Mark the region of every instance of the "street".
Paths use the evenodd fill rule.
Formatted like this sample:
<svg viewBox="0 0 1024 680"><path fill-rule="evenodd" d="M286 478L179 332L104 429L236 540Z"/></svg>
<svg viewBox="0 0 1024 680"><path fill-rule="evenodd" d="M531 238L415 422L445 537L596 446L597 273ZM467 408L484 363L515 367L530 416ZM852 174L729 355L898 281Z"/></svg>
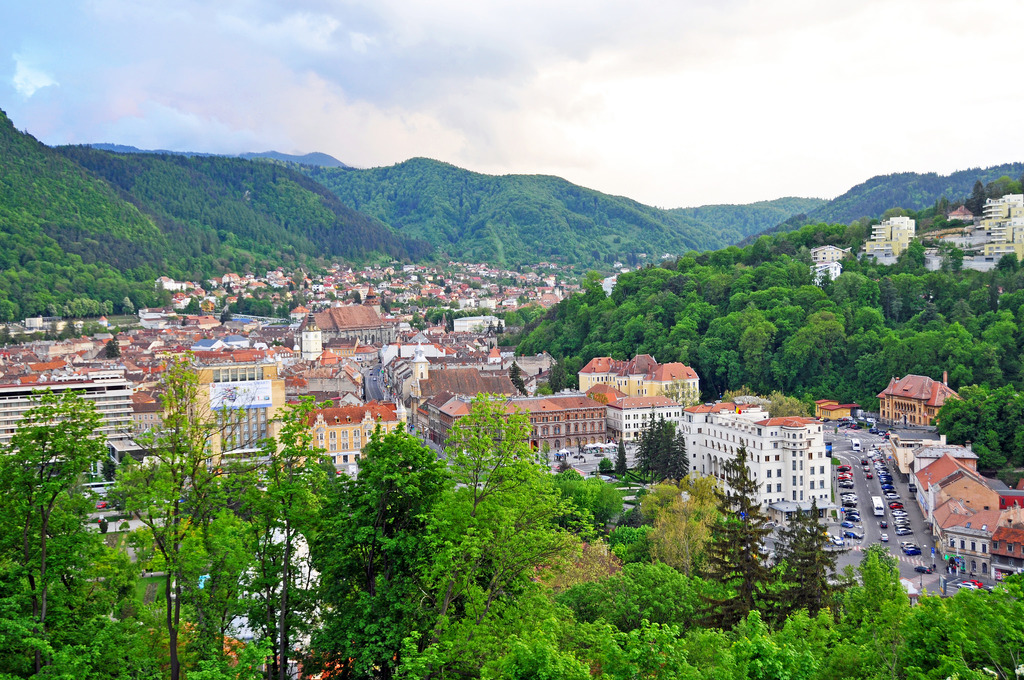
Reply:
<svg viewBox="0 0 1024 680"><path fill-rule="evenodd" d="M825 441L833 444L833 457L838 458L841 465L848 465L852 468L854 489L840 489L837 484L838 466L833 466L832 481L836 506L841 506L840 493L853 491L857 497L857 509L862 518L852 530L864 537L860 540L846 538L837 566L840 570L848 565L856 566L861 562L863 549L872 544L881 544L897 559L900 575L913 581L918 588L924 587L930 592L938 592L940 576L946 577L948 584L953 585L961 580L952 578L946 574L942 555L933 553L934 541L920 509L908 489L909 484L896 469L896 463L886 457L882 458L893 477L894 492L899 496L910 523L913 535L897 536L893 524L892 510L888 508L889 501L884 499L885 515L877 518L873 513L872 496L885 496L871 460L872 452L886 440L880 435L873 435L862 429L851 431L840 429L836 434L833 424L826 424ZM839 519L829 518L827 525L830 535L839 536L850 529L839 526L845 512L839 511ZM910 542L920 547L922 554L918 556L906 556L900 548L901 542ZM935 573L925 574L915 571L915 566L929 567L935 564ZM872 479L868 479L861 460L868 460ZM854 451L851 444L855 438L861 442L861 452ZM881 542L881 533L888 534L888 542ZM889 527L882 529L879 523L884 519ZM951 587L948 593L955 594L957 588Z"/></svg>

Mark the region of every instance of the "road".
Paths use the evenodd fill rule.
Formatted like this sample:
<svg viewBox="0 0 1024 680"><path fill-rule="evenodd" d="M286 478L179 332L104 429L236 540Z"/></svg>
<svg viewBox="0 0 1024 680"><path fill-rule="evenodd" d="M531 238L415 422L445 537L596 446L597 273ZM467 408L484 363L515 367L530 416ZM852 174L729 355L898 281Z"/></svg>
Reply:
<svg viewBox="0 0 1024 680"><path fill-rule="evenodd" d="M847 565L858 565L867 546L874 544L884 545L897 560L901 576L912 580L919 587L934 593L940 590L940 575L953 586L961 580L946 574L941 552L933 556L934 540L921 511L908 488L910 482L902 479L894 461L883 458L893 477L893 484L911 523L913 535L897 536L892 524L892 515L886 499L885 517L874 517L871 496L885 496L872 464L869 469L874 478L868 479L860 461L870 458L871 452L885 441L883 437L871 434L864 430L834 432L834 426L826 425L825 441L833 443L833 454L841 463L852 467L855 487L851 490L857 495L857 508L862 518L853 531L863 535L863 540L844 539L846 544L837 562L840 570ZM922 549L922 556L906 556L899 547L902 541L913 542ZM829 534L840 536L847 530L839 525L840 520L829 519L828 526ZM836 505L840 505L839 493L851 491L837 487L837 471L834 465L832 483L835 490ZM924 574L914 571L915 566L936 566L936 573ZM852 448L852 439L860 439L862 450L856 453ZM889 522L886 530L879 527L881 519ZM889 539L887 543L881 541L881 533L886 533ZM956 587L948 587L949 594L956 594Z"/></svg>
<svg viewBox="0 0 1024 680"><path fill-rule="evenodd" d="M381 364L377 363L363 368L362 372L364 383L365 397L365 401L383 401L385 397L383 388L381 384Z"/></svg>

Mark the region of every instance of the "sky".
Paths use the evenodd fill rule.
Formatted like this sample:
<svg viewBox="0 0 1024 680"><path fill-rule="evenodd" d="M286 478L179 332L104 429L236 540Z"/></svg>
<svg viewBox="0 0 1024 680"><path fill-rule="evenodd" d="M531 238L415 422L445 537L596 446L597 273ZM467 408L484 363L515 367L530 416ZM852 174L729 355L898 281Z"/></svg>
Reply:
<svg viewBox="0 0 1024 680"><path fill-rule="evenodd" d="M387 166L421 155L487 174L552 174L590 188L665 208L758 201L787 196L832 198L876 174L909 171L943 173L1022 160L1024 89L1019 76L1024 50L1024 3L1017 0L757 0L31 0L0 3L0 106L15 124L47 144L115 142L145 148L234 154L248 151L325 152L354 167Z"/></svg>

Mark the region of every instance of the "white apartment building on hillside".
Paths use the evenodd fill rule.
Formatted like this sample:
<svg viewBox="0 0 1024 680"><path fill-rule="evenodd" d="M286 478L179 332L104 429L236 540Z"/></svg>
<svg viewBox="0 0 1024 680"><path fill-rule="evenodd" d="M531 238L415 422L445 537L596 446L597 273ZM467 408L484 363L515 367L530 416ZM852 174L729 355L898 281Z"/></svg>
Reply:
<svg viewBox="0 0 1024 680"><path fill-rule="evenodd" d="M785 417L771 418L761 406L733 404L727 402L686 408L682 426L686 435L687 452L694 473L717 478L728 489L724 463L734 458L741 447L745 447L748 454L748 468L760 487L757 499L771 519L786 521L795 510L809 510L815 500L820 511L832 507L831 458L826 455L822 422L810 417Z"/></svg>

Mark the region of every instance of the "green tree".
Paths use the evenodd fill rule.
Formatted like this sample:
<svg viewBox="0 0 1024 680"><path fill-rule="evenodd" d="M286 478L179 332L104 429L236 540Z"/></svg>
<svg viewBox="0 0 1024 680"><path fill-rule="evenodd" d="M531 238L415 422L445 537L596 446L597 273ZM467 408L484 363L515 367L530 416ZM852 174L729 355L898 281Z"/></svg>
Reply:
<svg viewBox="0 0 1024 680"><path fill-rule="evenodd" d="M509 370L509 378L521 395L527 395L526 387L519 366L514 360Z"/></svg>
<svg viewBox="0 0 1024 680"><path fill-rule="evenodd" d="M433 559L423 589L434 621L422 659L431 659L429 666L459 673L479 673L479 653L473 651L493 634L486 632L503 621L503 612L514 603L515 595L535 588L535 569L565 560L578 544L570 532L559 527L556 521L572 512L571 504L561 498L549 477L536 462L528 443L530 425L527 415L519 411L510 413L503 398L480 395L471 404L470 413L459 420L451 430L446 450L456 489L445 496L430 519L428 544Z"/></svg>
<svg viewBox="0 0 1024 680"><path fill-rule="evenodd" d="M620 477L625 475L628 471L625 445L623 439L618 442L614 473Z"/></svg>
<svg viewBox="0 0 1024 680"><path fill-rule="evenodd" d="M104 353L105 358L117 358L121 356L120 346L116 336L106 343Z"/></svg>
<svg viewBox="0 0 1024 680"><path fill-rule="evenodd" d="M776 562L782 566L778 591L779 620L784 619L797 610L804 609L812 616L816 616L820 610L833 606L837 589L834 585L838 552L830 550L827 533L819 520L817 503L815 499L809 510L794 513L788 526L781 530L775 548Z"/></svg>
<svg viewBox="0 0 1024 680"><path fill-rule="evenodd" d="M119 471L117 492L124 500L126 510L144 524L136 540L136 547L142 557L152 555L153 566L164 573L164 626L167 638L171 680L180 680L182 671L179 653L184 596L207 570L209 557L204 544L204 531L217 513L223 469L210 458L219 430L216 419L205 405L197 375L184 360L169 367L164 382L162 428L139 439L144 449L145 463L131 465ZM211 654L219 655L223 652L210 640L196 641Z"/></svg>
<svg viewBox="0 0 1024 680"><path fill-rule="evenodd" d="M12 438L9 450L0 456L0 491L6 500L1 526L5 525L0 556L11 555L18 577L27 581L27 597L31 604L31 632L25 629L16 644L32 649L34 671L39 675L43 666L53 663L49 621L51 589L66 585L83 566L77 559L89 554L84 547L89 537L74 506L75 496L73 489L87 470L103 458L104 442L95 435L101 421L93 405L72 391L60 393L39 393Z"/></svg>
<svg viewBox="0 0 1024 680"><path fill-rule="evenodd" d="M765 563L767 554L763 543L770 530L765 526L766 519L757 500L758 485L747 467L748 455L745 447L741 446L734 457L725 462L726 488L716 491L721 517L712 530L711 539L707 547L707 574L728 588L726 593L706 597L706 620L724 629L729 628L745 618L749 612L768 604L767 592L770 584L770 574Z"/></svg>
<svg viewBox="0 0 1024 680"><path fill-rule="evenodd" d="M321 528L312 544L313 565L321 574L321 606L330 614L312 636L312 660L327 669L351 667L352 676L391 678L403 661L403 641L411 637L414 650L425 643L422 637L432 626L429 609L423 606L422 574L430 568L432 552L428 538L428 526L444 493L451 488L447 467L434 453L415 438L400 429L388 434L376 433L364 449L357 479L341 478L329 493Z"/></svg>
<svg viewBox="0 0 1024 680"><path fill-rule="evenodd" d="M279 432L276 440L266 440L263 445L264 463L258 471L258 484L252 478L244 478L242 513L246 516L245 528L250 532L253 555L250 580L246 585L250 595L247 605L250 624L276 653L272 653L267 671L267 678L288 678L288 661L295 656L292 650L295 630L306 636L315 615L315 584L311 578L309 561L298 548L309 545L317 532L321 507L328 480L309 423L316 407L311 398L304 398L300 403L286 407L278 416Z"/></svg>

